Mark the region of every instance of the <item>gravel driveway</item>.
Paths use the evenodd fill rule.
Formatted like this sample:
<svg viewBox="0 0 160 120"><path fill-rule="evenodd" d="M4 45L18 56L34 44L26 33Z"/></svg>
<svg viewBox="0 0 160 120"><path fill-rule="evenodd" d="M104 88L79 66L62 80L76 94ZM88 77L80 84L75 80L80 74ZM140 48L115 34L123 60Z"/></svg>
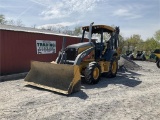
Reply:
<svg viewBox="0 0 160 120"><path fill-rule="evenodd" d="M37 120L35 119L42 120L90 120L151 120L160 120L160 69L157 68L155 63L149 62L135 61L139 65L143 67L138 70L131 70L118 72L117 77L110 79L106 78L102 78L98 84L94 85L90 85L82 84L81 91L68 96L63 95L37 88L29 86L25 86L23 79L17 80L12 81L0 82L0 119L3 120Z"/></svg>

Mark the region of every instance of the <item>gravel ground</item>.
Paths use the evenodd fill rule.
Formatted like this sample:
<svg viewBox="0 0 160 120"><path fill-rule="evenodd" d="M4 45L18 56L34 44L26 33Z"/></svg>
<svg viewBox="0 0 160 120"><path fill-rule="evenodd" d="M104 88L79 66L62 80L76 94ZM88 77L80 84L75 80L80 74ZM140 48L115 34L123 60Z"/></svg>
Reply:
<svg viewBox="0 0 160 120"><path fill-rule="evenodd" d="M0 120L36 120L34 119L42 120L90 120L160 120L160 69L157 68L155 63L149 62L135 61L138 65L142 66L141 69L136 69L118 72L117 77L110 79L106 78L102 78L98 84L94 85L90 85L82 84L81 91L68 96L63 95L41 89L29 86L25 86L23 79L11 81L1 82L0 85Z"/></svg>

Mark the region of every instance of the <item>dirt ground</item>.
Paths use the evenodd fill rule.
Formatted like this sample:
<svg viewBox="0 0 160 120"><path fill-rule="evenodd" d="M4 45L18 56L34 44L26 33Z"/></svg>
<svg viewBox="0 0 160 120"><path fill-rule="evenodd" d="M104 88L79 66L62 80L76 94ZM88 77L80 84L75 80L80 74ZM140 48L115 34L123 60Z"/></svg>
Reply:
<svg viewBox="0 0 160 120"><path fill-rule="evenodd" d="M160 120L160 69L157 68L155 63L149 62L135 61L138 65L143 66L138 70L127 70L129 71L122 70L118 73L116 78L108 79L110 78L102 78L98 84L94 85L90 85L82 84L81 91L68 96L63 95L41 89L29 86L25 86L23 79L11 81L0 82L0 120L36 120L34 119L42 120L133 120Z"/></svg>

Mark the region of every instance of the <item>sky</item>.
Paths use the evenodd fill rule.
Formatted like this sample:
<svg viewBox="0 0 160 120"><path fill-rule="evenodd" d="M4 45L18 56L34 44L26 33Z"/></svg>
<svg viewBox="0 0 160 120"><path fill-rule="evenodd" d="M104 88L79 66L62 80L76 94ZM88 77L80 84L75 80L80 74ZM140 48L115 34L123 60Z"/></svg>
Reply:
<svg viewBox="0 0 160 120"><path fill-rule="evenodd" d="M0 0L0 14L4 14L7 20L21 20L23 24L27 27L35 26L38 28L50 25L55 26L61 25L67 27L71 29L77 26L84 26L89 25L92 21L95 24L101 24L113 26L120 26L120 33L125 37L129 37L134 34L140 34L142 39L146 40L147 38L152 37L156 31L160 29L160 0Z"/></svg>

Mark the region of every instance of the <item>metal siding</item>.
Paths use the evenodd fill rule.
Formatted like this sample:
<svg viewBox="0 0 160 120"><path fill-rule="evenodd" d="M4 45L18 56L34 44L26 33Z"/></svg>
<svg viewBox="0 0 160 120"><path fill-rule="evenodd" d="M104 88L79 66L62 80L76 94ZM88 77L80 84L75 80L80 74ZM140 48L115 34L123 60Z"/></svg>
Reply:
<svg viewBox="0 0 160 120"><path fill-rule="evenodd" d="M62 46L62 42L63 36L54 35L50 35L37 33L17 32L16 31L2 30L1 33L1 44L4 46L1 46L0 53L2 58L1 61L1 71L2 75L14 73L24 72L29 70L30 68L30 61L32 60L41 61L50 62L56 59L58 52L61 48ZM36 40L51 40L56 41L56 54L46 54L48 55L41 54L37 55L36 50ZM67 40L66 45L78 43L80 38L68 37L66 37Z"/></svg>

